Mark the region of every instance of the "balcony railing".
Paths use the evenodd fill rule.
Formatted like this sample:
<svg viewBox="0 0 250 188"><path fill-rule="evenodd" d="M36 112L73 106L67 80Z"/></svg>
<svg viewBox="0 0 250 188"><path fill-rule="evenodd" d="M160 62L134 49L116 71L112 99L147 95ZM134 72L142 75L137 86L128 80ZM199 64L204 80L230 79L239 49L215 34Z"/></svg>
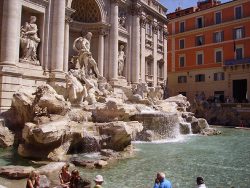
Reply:
<svg viewBox="0 0 250 188"><path fill-rule="evenodd" d="M225 66L236 65L246 64L250 64L250 58L243 58L245 59L235 60L226 60L224 63Z"/></svg>

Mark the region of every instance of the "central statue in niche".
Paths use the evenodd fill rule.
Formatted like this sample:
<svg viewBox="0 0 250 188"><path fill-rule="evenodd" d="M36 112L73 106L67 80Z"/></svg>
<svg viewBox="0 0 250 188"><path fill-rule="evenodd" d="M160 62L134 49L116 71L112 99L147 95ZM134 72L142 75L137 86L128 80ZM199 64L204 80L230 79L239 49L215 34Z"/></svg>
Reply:
<svg viewBox="0 0 250 188"><path fill-rule="evenodd" d="M78 54L78 62L80 65L80 69L85 71L85 75L87 76L92 73L92 67L98 79L102 77L99 72L96 61L94 59L92 56L92 54L90 51L90 45L92 36L92 32L88 32L85 37L80 37L75 40L73 44L73 48Z"/></svg>

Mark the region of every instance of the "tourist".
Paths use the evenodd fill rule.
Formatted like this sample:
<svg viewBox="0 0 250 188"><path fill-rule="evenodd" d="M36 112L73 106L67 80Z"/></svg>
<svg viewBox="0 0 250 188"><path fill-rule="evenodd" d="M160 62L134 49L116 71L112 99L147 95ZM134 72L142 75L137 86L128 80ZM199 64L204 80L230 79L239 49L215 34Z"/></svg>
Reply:
<svg viewBox="0 0 250 188"><path fill-rule="evenodd" d="M67 164L63 166L61 171L59 175L60 183L60 185L64 188L69 188L69 187L71 176L70 172L68 171L69 165L70 164Z"/></svg>
<svg viewBox="0 0 250 188"><path fill-rule="evenodd" d="M94 188L102 188L102 186L101 186L103 182L104 181L102 176L101 175L97 175L94 180L96 185L95 184Z"/></svg>
<svg viewBox="0 0 250 188"><path fill-rule="evenodd" d="M203 177L197 177L196 181L197 183L197 188L206 188Z"/></svg>
<svg viewBox="0 0 250 188"><path fill-rule="evenodd" d="M31 171L31 172L27 180L26 188L39 188L40 183L39 182L39 178L40 180L39 175L36 171Z"/></svg>
<svg viewBox="0 0 250 188"><path fill-rule="evenodd" d="M70 184L68 185L70 185L69 188L90 188L91 183L89 181L85 181L81 178L78 170L74 169L71 174Z"/></svg>
<svg viewBox="0 0 250 188"><path fill-rule="evenodd" d="M172 185L170 181L165 178L165 173L161 172L158 172L155 180L154 188L172 188Z"/></svg>

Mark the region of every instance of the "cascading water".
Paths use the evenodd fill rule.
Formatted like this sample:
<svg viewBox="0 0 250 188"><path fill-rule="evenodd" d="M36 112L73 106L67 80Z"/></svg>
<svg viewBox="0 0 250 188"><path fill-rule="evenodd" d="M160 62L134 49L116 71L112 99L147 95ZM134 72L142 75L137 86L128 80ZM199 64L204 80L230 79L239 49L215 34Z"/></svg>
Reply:
<svg viewBox="0 0 250 188"><path fill-rule="evenodd" d="M159 111L157 111L151 108L148 107L143 109L139 113L135 115L131 118L132 120L142 122L144 128L142 132L138 134L136 140L145 141L150 141L163 139L172 138L176 138L181 135L180 134L179 119L177 114L175 113L167 113Z"/></svg>

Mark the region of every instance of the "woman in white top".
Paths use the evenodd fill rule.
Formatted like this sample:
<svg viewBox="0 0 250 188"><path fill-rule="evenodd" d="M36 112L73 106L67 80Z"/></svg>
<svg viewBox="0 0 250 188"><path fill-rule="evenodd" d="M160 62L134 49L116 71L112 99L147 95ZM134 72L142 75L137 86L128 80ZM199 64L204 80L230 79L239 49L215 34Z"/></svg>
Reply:
<svg viewBox="0 0 250 188"><path fill-rule="evenodd" d="M197 188L206 188L206 185L205 185L203 177L197 177L196 181L197 183Z"/></svg>

